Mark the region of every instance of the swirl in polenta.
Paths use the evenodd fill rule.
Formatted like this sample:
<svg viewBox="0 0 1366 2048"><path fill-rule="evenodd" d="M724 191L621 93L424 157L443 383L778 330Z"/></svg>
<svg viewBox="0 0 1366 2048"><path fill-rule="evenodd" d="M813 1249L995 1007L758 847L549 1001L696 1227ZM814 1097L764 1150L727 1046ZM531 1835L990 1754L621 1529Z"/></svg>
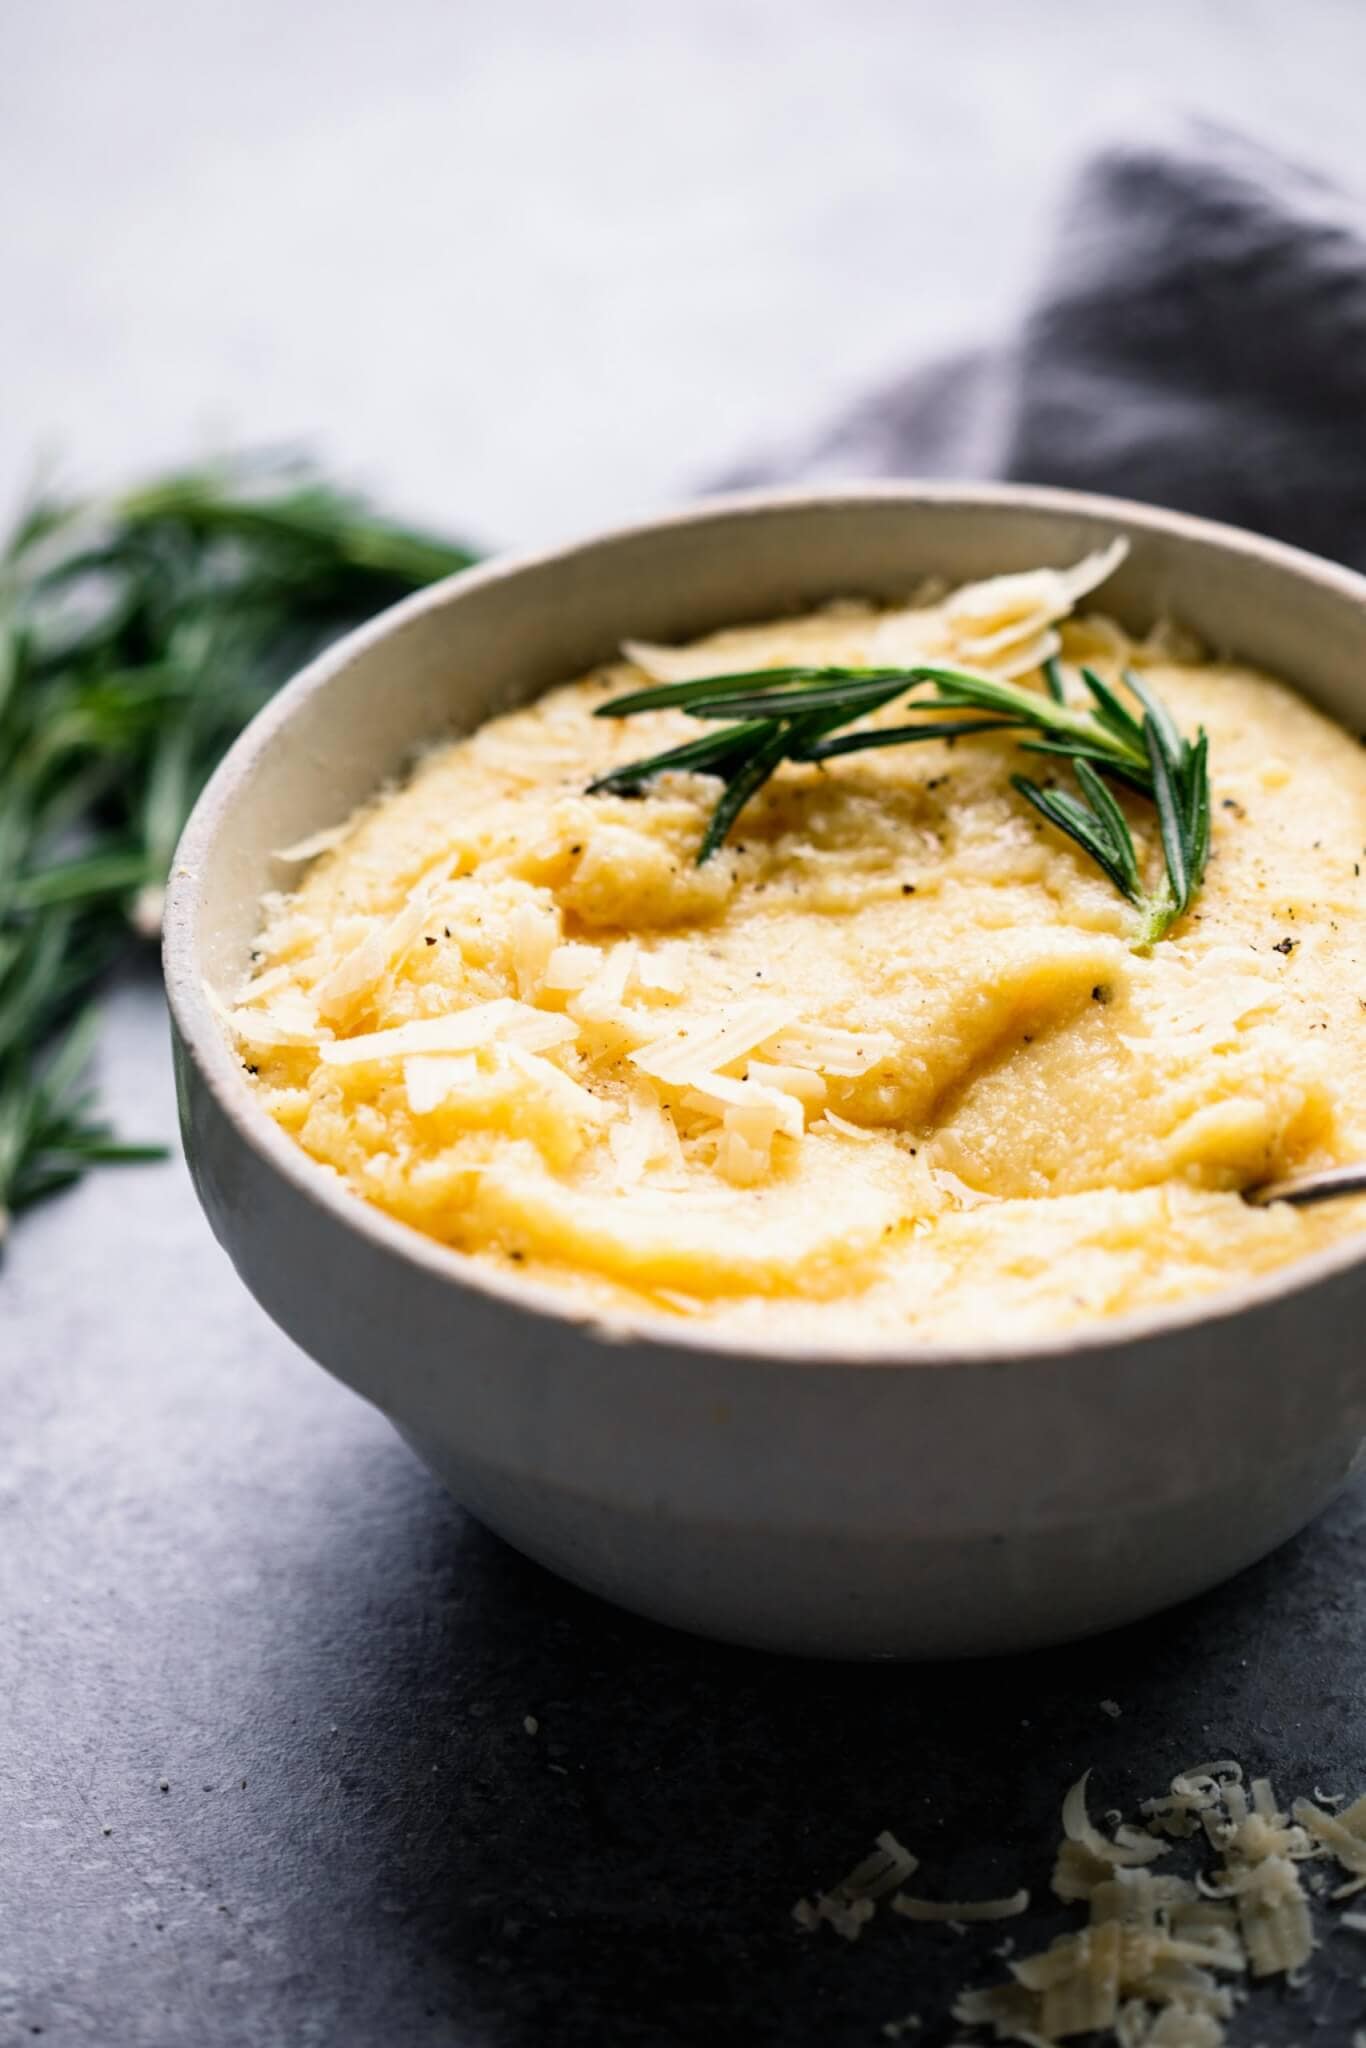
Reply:
<svg viewBox="0 0 1366 2048"><path fill-rule="evenodd" d="M721 632L687 649L629 646L627 658L425 754L406 781L289 856L298 885L266 900L251 976L230 1019L263 1106L299 1144L372 1204L457 1250L548 1283L582 1313L634 1310L722 1322L741 1344L782 1330L842 1348L897 1340L988 1346L1209 1293L1366 1228L1366 1201L1253 1209L1239 1191L1263 1180L1366 1156L1366 751L1279 680L1203 654L1170 627L1135 642L1101 613L1075 611L1099 571L1012 575L889 610L843 602L809 616ZM612 767L695 738L698 726L673 708L622 722L593 715L612 696L653 683L787 666L874 667L949 660L1041 690L1049 659L1070 696L1084 662L1123 696L1125 668L1153 686L1185 729L1208 731L1212 797L1209 865L1197 897L1159 944L1135 948L1132 909L1083 851L1021 798L1011 776L1040 769L1012 731L780 765L708 862L695 858L720 786L710 775L665 774L638 796L585 793ZM1155 872L1163 857L1153 805L1119 790L1140 863Z"/></svg>

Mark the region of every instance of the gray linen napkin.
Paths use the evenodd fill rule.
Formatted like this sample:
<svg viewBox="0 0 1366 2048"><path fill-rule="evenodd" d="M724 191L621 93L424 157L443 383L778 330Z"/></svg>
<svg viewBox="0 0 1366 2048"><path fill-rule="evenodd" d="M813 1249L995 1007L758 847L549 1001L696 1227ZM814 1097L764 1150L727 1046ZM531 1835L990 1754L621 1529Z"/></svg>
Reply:
<svg viewBox="0 0 1366 2048"><path fill-rule="evenodd" d="M1366 569L1366 214L1326 180L1233 133L1200 122L1159 139L1109 146L1083 165L1069 192L1037 291L1012 340L914 370L872 394L811 439L730 473L727 483L890 475L1002 478L1111 492L1228 520Z"/></svg>

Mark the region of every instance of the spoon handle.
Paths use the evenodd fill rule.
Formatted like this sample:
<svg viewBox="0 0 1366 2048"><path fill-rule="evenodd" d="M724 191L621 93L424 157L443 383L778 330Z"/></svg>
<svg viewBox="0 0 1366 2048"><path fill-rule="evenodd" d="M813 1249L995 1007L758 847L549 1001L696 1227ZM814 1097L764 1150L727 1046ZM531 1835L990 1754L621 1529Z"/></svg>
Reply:
<svg viewBox="0 0 1366 2048"><path fill-rule="evenodd" d="M1366 1192L1366 1161L1289 1177L1245 1190L1245 1200L1256 1207L1282 1201L1302 1206Z"/></svg>

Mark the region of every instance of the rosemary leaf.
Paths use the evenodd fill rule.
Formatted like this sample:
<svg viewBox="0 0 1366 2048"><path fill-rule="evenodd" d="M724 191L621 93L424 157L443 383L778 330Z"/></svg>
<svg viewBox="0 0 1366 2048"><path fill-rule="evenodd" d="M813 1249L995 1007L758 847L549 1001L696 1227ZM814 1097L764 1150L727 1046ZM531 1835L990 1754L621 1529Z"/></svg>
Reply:
<svg viewBox="0 0 1366 2048"><path fill-rule="evenodd" d="M1000 718L978 717L949 721L926 720L916 724L891 727L863 728L834 739L821 740L793 753L792 758L807 761L827 760L843 754L935 739L955 739L995 731L1019 730L1022 721Z"/></svg>
<svg viewBox="0 0 1366 2048"><path fill-rule="evenodd" d="M1202 728L1194 747L1189 750L1187 765L1186 828L1191 892L1198 889L1203 881L1208 862L1211 812L1212 808L1208 768L1209 736Z"/></svg>
<svg viewBox="0 0 1366 2048"><path fill-rule="evenodd" d="M1115 864L1124 878L1119 886L1134 902L1141 899L1142 887L1135 850L1127 820L1110 791L1087 759L1079 756L1073 765L1077 781L1113 852Z"/></svg>
<svg viewBox="0 0 1366 2048"><path fill-rule="evenodd" d="M1155 730L1164 753L1169 762L1181 760L1185 744L1167 707L1136 670L1129 666L1122 672L1125 683L1142 705L1146 715L1146 720Z"/></svg>
<svg viewBox="0 0 1366 2048"><path fill-rule="evenodd" d="M754 742L763 738L769 729L769 721L756 720L730 727L604 774L588 785L588 793L637 794L646 782L665 772L710 773L726 777L728 770L748 757Z"/></svg>
<svg viewBox="0 0 1366 2048"><path fill-rule="evenodd" d="M68 903L87 905L106 897L119 904L148 877L148 859L141 847L131 846L125 850L109 850L78 856L29 871L15 885L11 900L13 910L33 910Z"/></svg>
<svg viewBox="0 0 1366 2048"><path fill-rule="evenodd" d="M1101 869L1119 892L1135 903L1142 903L1141 889L1131 879L1133 864L1122 856L1103 824L1086 805L1065 791L1041 788L1025 776L1014 776L1013 787L1058 829L1080 846Z"/></svg>
<svg viewBox="0 0 1366 2048"><path fill-rule="evenodd" d="M801 715L836 710L846 719L875 711L906 692L907 685L903 675L887 680L820 681L775 692L740 692L693 703L686 707L693 717L708 720Z"/></svg>
<svg viewBox="0 0 1366 2048"><path fill-rule="evenodd" d="M1136 749L1142 745L1141 725L1099 675L1090 666L1082 666L1081 673L1084 683L1097 703L1097 714L1103 723L1132 749Z"/></svg>
<svg viewBox="0 0 1366 2048"><path fill-rule="evenodd" d="M788 751L791 736L788 727L774 728L753 750L740 768L730 777L724 794L716 806L696 856L696 865L702 866L723 843L744 805L769 778Z"/></svg>
<svg viewBox="0 0 1366 2048"><path fill-rule="evenodd" d="M1085 760L1102 769L1110 779L1144 796L1151 796L1151 779L1145 762L1142 768L1117 759L1100 746L1089 747L1080 742L1065 742L1042 739L1027 739L1019 742L1020 751L1074 762Z"/></svg>
<svg viewBox="0 0 1366 2048"><path fill-rule="evenodd" d="M813 666L787 667L719 674L667 684L662 684L614 698L597 707L594 716L619 718L653 710L672 708L692 709L715 698L733 695L741 685L750 695L763 692L766 710L773 694L792 685L818 684L829 680L843 685L895 680L904 672L896 670L851 669Z"/></svg>
<svg viewBox="0 0 1366 2048"><path fill-rule="evenodd" d="M1152 773L1154 793L1168 876L1175 905L1182 909L1189 900L1191 885L1188 859L1189 843L1178 780L1179 768L1175 770L1159 728L1150 716L1144 727Z"/></svg>

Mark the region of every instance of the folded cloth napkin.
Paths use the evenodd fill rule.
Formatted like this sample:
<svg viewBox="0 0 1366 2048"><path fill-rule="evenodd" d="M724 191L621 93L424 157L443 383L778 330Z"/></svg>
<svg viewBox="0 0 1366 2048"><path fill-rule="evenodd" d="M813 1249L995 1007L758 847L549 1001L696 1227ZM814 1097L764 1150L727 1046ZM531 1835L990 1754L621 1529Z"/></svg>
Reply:
<svg viewBox="0 0 1366 2048"><path fill-rule="evenodd" d="M999 478L1110 492L1228 520L1366 569L1366 216L1330 183L1235 134L1202 123L1185 126L1164 139L1107 147L1082 167L1066 199L1052 253L1014 339L912 371L869 397L801 446L731 473L728 483L893 475Z"/></svg>

